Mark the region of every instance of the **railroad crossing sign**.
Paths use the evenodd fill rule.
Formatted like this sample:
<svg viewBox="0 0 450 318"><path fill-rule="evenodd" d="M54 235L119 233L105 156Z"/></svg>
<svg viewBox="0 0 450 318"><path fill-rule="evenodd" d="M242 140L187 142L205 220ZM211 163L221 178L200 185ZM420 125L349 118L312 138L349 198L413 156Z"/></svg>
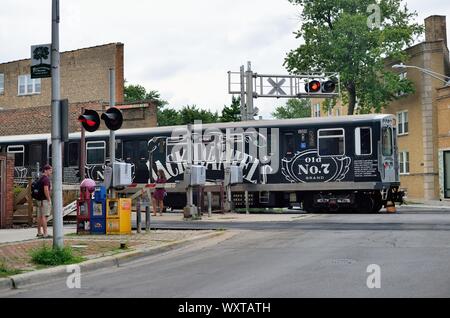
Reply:
<svg viewBox="0 0 450 318"><path fill-rule="evenodd" d="M243 66L241 66L240 72L228 72L228 89L230 94L240 94L241 98L241 120L252 120L257 113L256 108L253 108L253 99L265 97L268 98L334 98L340 96L340 81L338 73L324 73L292 75L280 75L262 74L254 73L251 69L251 63L248 62L247 72Z"/></svg>
<svg viewBox="0 0 450 318"><path fill-rule="evenodd" d="M280 75L252 73L251 80L252 94L253 98L260 98L264 97L269 98L331 98L338 97L340 93L339 73L308 74L296 75ZM249 77L247 73L244 77L244 85L241 85L241 77L239 72L229 72L229 94L242 94L241 86L248 87L248 83ZM248 90L245 90L245 94L248 94Z"/></svg>
<svg viewBox="0 0 450 318"><path fill-rule="evenodd" d="M273 86L273 88L269 93L269 95L273 95L277 94L282 96L287 95L284 91L283 92L282 86L286 81L286 79L282 78L279 82L275 82L272 78L268 78L267 81L267 82Z"/></svg>

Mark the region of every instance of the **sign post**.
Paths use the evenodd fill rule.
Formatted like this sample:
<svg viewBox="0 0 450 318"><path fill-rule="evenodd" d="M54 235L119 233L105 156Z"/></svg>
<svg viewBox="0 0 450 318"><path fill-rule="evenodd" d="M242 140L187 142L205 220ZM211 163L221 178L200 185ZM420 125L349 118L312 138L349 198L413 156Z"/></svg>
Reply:
<svg viewBox="0 0 450 318"><path fill-rule="evenodd" d="M52 158L53 174L52 197L53 219L53 248L63 248L64 244L63 223L63 219L62 174L62 158L61 135L60 82L60 63L59 40L59 27L60 19L59 0L52 0L52 39L51 52L52 98L52 104L51 108L52 118L52 130L51 134L52 146Z"/></svg>
<svg viewBox="0 0 450 318"><path fill-rule="evenodd" d="M51 60L52 55L51 44L46 44L42 45L37 45L31 46L31 79L42 78L47 78L52 76L52 69L51 64L52 58Z"/></svg>

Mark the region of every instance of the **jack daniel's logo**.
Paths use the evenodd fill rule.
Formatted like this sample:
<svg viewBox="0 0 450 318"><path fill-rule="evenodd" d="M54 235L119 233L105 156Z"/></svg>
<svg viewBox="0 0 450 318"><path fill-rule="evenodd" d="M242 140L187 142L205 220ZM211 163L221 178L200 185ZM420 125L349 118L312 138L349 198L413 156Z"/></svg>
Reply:
<svg viewBox="0 0 450 318"><path fill-rule="evenodd" d="M333 157L319 157L317 151L318 150L308 150L303 152L298 152L291 158L286 158L282 159L282 172L288 182L295 183L322 182L341 182L347 174L349 170L351 162L351 158L345 156Z"/></svg>

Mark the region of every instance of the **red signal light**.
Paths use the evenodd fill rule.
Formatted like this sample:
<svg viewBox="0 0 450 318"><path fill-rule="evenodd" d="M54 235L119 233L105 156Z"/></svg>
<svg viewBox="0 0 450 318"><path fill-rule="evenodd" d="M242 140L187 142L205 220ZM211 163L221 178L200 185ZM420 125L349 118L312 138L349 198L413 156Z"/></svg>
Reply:
<svg viewBox="0 0 450 318"><path fill-rule="evenodd" d="M78 121L81 122L85 130L89 132L93 132L95 131L99 128L100 124L100 118L97 112L92 110L88 109L84 111L84 114L79 116Z"/></svg>
<svg viewBox="0 0 450 318"><path fill-rule="evenodd" d="M321 83L319 81L315 80L310 82L306 84L305 85L305 91L308 93L316 93L320 91L321 87Z"/></svg>

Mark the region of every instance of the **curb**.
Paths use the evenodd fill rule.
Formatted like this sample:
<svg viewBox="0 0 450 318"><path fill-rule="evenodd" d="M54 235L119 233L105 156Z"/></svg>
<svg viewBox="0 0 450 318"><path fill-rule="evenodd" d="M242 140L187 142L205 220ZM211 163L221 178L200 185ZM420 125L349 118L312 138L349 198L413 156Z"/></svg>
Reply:
<svg viewBox="0 0 450 318"><path fill-rule="evenodd" d="M170 251L190 244L196 241L213 238L223 235L226 231L220 231L206 234L167 244L162 246L150 248L143 248L133 251L127 252L112 256L108 256L86 261L78 264L72 264L79 266L82 272L87 272L110 267L119 267L120 265L134 260L140 258ZM27 286L50 281L60 278L65 278L72 272L67 272L67 264L55 267L31 272L0 279L0 292L5 292L9 290L13 290Z"/></svg>

